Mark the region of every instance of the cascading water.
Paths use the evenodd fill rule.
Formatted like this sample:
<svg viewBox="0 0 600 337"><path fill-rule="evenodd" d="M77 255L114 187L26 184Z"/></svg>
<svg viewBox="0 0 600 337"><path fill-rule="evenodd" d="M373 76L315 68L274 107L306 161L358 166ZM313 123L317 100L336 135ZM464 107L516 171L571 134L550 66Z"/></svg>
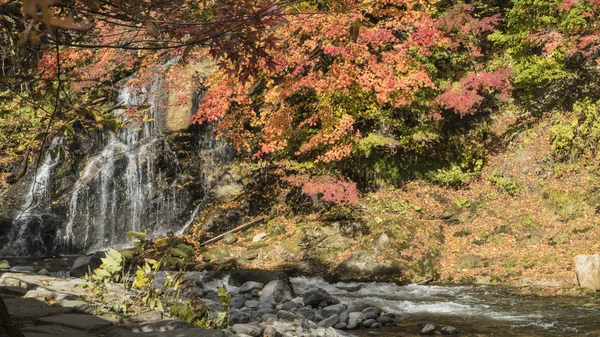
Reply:
<svg viewBox="0 0 600 337"><path fill-rule="evenodd" d="M35 178L35 186L25 202L37 206L14 223L9 234L0 245L0 256L21 256L44 255L52 253L67 254L77 254L112 248L129 246L126 233L131 230L139 231L145 228L151 236L165 235L169 232L181 233L191 222L202 206L201 202L196 205L194 211L190 210L191 202L207 195L209 186L203 183L198 191L186 192L182 190L183 183L180 179L182 171L178 156L154 122L166 114L168 95L163 87L162 79L158 77L148 86L137 90L123 87L116 102L125 108L117 113L128 120L128 111L137 107L147 107L146 118L140 125L131 117L131 123L116 133L103 132L100 149L85 160L78 178L72 185L68 197L62 197L59 207L54 207L54 219L60 219L59 223L44 227L48 229L42 236L44 240L37 239L28 232L34 226L38 226L46 220L39 218L42 210L49 210L51 192L46 186L52 186L53 168L60 164L58 158L52 159L47 155ZM204 182L203 172L230 158L230 151L224 143L215 141L211 127L204 127L199 142L194 146L197 150L196 156L202 169L195 181ZM30 221L34 217L39 217L37 221ZM38 240L36 245L31 240Z"/></svg>

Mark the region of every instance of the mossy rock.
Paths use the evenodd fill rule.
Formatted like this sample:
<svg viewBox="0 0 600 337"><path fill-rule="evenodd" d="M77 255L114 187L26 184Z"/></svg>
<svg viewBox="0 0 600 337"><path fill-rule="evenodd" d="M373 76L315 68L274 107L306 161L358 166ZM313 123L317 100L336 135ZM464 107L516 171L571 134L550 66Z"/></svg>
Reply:
<svg viewBox="0 0 600 337"><path fill-rule="evenodd" d="M284 233L285 231L285 227L281 224L276 222L270 221L266 226L266 232L268 237L276 237Z"/></svg>
<svg viewBox="0 0 600 337"><path fill-rule="evenodd" d="M431 282L439 278L438 267L433 263L431 259L423 259L414 264L410 268L411 282L417 284L426 284Z"/></svg>
<svg viewBox="0 0 600 337"><path fill-rule="evenodd" d="M456 270L459 271L465 271L477 268L485 267L487 265L487 261L483 258L481 256L475 255L467 255L460 258L459 259L456 264Z"/></svg>
<svg viewBox="0 0 600 337"><path fill-rule="evenodd" d="M542 195L545 207L552 211L558 217L559 221L567 222L581 217L586 208L584 205L584 196L580 193L573 191L566 191L554 189L548 189L543 192Z"/></svg>
<svg viewBox="0 0 600 337"><path fill-rule="evenodd" d="M209 259L215 261L213 260L228 259L232 257L232 255L231 248L230 248L226 246L220 246L222 247L217 247L207 251L202 254L205 257L209 258Z"/></svg>

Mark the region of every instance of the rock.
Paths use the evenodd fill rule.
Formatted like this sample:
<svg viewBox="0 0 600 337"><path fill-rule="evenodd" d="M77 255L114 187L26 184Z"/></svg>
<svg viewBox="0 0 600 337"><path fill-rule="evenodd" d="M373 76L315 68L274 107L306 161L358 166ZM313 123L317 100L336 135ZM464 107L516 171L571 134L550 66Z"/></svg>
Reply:
<svg viewBox="0 0 600 337"><path fill-rule="evenodd" d="M250 294L253 298L255 297L259 297L260 295L260 290L258 289L253 289Z"/></svg>
<svg viewBox="0 0 600 337"><path fill-rule="evenodd" d="M456 264L456 270L459 271L469 271L467 270L478 268L485 267L486 264L483 258L477 255L468 255L460 257Z"/></svg>
<svg viewBox="0 0 600 337"><path fill-rule="evenodd" d="M10 269L11 267L8 261L6 260L0 260L0 269Z"/></svg>
<svg viewBox="0 0 600 337"><path fill-rule="evenodd" d="M245 312L238 310L233 310L233 309L229 311L230 318L229 316L229 324L231 325L240 324L244 324L249 322L251 318L251 314L247 312Z"/></svg>
<svg viewBox="0 0 600 337"><path fill-rule="evenodd" d="M336 288L349 292L356 292L360 290L363 286L363 284L359 284L355 286L337 285Z"/></svg>
<svg viewBox="0 0 600 337"><path fill-rule="evenodd" d="M245 260L252 260L256 259L259 255L259 252L256 250L247 250L240 255L240 259L241 258Z"/></svg>
<svg viewBox="0 0 600 337"><path fill-rule="evenodd" d="M339 329L342 330L346 328L348 324L341 322L336 324L333 326L335 329Z"/></svg>
<svg viewBox="0 0 600 337"><path fill-rule="evenodd" d="M366 320L365 315L363 312L353 312L349 314L348 321L348 325L351 326L358 326L360 325Z"/></svg>
<svg viewBox="0 0 600 337"><path fill-rule="evenodd" d="M332 315L326 318L318 323L318 326L322 327L327 328L334 326L335 324L339 322L339 315L335 314Z"/></svg>
<svg viewBox="0 0 600 337"><path fill-rule="evenodd" d="M49 276L50 274L50 272L46 269L42 269L36 274L44 276Z"/></svg>
<svg viewBox="0 0 600 337"><path fill-rule="evenodd" d="M230 303L230 307L235 309L239 309L244 306L245 301L246 301L245 297L241 296L235 296L231 298Z"/></svg>
<svg viewBox="0 0 600 337"><path fill-rule="evenodd" d="M279 335L279 334L275 328L271 326L267 326L269 327L266 327L263 333L263 337L278 337Z"/></svg>
<svg viewBox="0 0 600 337"><path fill-rule="evenodd" d="M305 318L309 320L313 320L315 316L315 312L312 309L305 307L298 309L298 313L305 317Z"/></svg>
<svg viewBox="0 0 600 337"><path fill-rule="evenodd" d="M9 269L10 272L19 273L35 273L35 269L33 267L29 266L15 266Z"/></svg>
<svg viewBox="0 0 600 337"><path fill-rule="evenodd" d="M600 290L600 255L596 254L594 255L579 255L575 256L574 260L575 264L575 281L576 285L587 288L595 290Z"/></svg>
<svg viewBox="0 0 600 337"><path fill-rule="evenodd" d="M323 301L319 303L318 306L318 307L323 308L328 306L328 302L327 301Z"/></svg>
<svg viewBox="0 0 600 337"><path fill-rule="evenodd" d="M249 308L255 309L259 307L262 302L254 300L248 300L244 302L244 305Z"/></svg>
<svg viewBox="0 0 600 337"><path fill-rule="evenodd" d="M281 319L287 321L292 322L297 318L295 314L288 311L282 310L280 310L277 314L278 319Z"/></svg>
<svg viewBox="0 0 600 337"><path fill-rule="evenodd" d="M251 290L257 289L261 290L264 286L264 284L260 282L250 281L246 281L238 290L238 291L240 294L249 293L253 291Z"/></svg>
<svg viewBox="0 0 600 337"><path fill-rule="evenodd" d="M276 322L277 320L277 315L275 314L263 314L262 313L261 318L264 322L269 323Z"/></svg>
<svg viewBox="0 0 600 337"><path fill-rule="evenodd" d="M94 312L93 306L88 303L83 301L75 300L62 299L57 301L57 304L62 307L67 308L71 308L75 310L76 311L90 314ZM142 314L138 315L132 317L141 316L145 314ZM154 312L158 312L160 316L160 312L156 311L152 311Z"/></svg>
<svg viewBox="0 0 600 337"><path fill-rule="evenodd" d="M289 310L297 309L299 306L300 305L293 301L288 301L284 303L283 302L281 309L284 310L291 311Z"/></svg>
<svg viewBox="0 0 600 337"><path fill-rule="evenodd" d="M45 301L66 299L64 298L69 296L66 294L61 294L57 292L44 288L40 287L39 287L35 289L29 291L23 296L26 298L34 298Z"/></svg>
<svg viewBox="0 0 600 337"><path fill-rule="evenodd" d="M263 239L263 238L267 236L268 235L264 232L262 233L260 233L254 236L252 241L254 242L258 242Z"/></svg>
<svg viewBox="0 0 600 337"><path fill-rule="evenodd" d="M130 323L119 325L118 329L125 329L135 333L154 332L163 332L177 329L188 328L192 326L188 323L181 320L161 320L157 321L145 322ZM125 320L126 323L129 320Z"/></svg>
<svg viewBox="0 0 600 337"><path fill-rule="evenodd" d="M289 277L286 273L282 272L264 270L260 269L240 269L236 270L233 270L228 273L224 272L218 272L213 275L213 278L218 279L222 279L225 275L229 275L229 284L233 286L242 286L246 282L250 281L254 281L266 284L274 280L280 280L292 287Z"/></svg>
<svg viewBox="0 0 600 337"><path fill-rule="evenodd" d="M430 324L425 324L419 333L419 334L424 335L434 335L435 333L436 328L435 324L432 324L428 323Z"/></svg>
<svg viewBox="0 0 600 337"><path fill-rule="evenodd" d="M334 314L339 315L343 312L348 308L346 304L336 304L325 307L321 311L321 315L325 317L328 317Z"/></svg>
<svg viewBox="0 0 600 337"><path fill-rule="evenodd" d="M105 252L97 252L90 255L80 257L75 260L70 270L70 276L79 278L83 277L88 273L88 269L92 271L97 268L102 264L101 258L105 258Z"/></svg>
<svg viewBox="0 0 600 337"><path fill-rule="evenodd" d="M268 314L273 313L276 311L272 308L259 308L256 312L260 314Z"/></svg>
<svg viewBox="0 0 600 337"><path fill-rule="evenodd" d="M11 286L2 286L4 287L0 287L0 294L5 294L14 295L20 297L24 296L28 291L26 288Z"/></svg>
<svg viewBox="0 0 600 337"><path fill-rule="evenodd" d="M351 329L356 329L357 327L357 325L353 324L348 324L346 328L346 329L353 330Z"/></svg>
<svg viewBox="0 0 600 337"><path fill-rule="evenodd" d="M372 319L368 319L361 323L362 326L367 328L371 328L376 322L376 320L371 318Z"/></svg>
<svg viewBox="0 0 600 337"><path fill-rule="evenodd" d="M349 315L351 311L348 309L346 310L340 314L340 322L347 323L348 321Z"/></svg>
<svg viewBox="0 0 600 337"><path fill-rule="evenodd" d="M376 319L377 321L378 322L384 325L388 324L389 323L394 323L394 319L388 316L382 315Z"/></svg>
<svg viewBox="0 0 600 337"><path fill-rule="evenodd" d="M252 324L234 324L231 328L232 331L236 334L244 334L255 337L259 337L263 334L263 330L260 326Z"/></svg>
<svg viewBox="0 0 600 337"><path fill-rule="evenodd" d="M272 304L270 303L261 303L259 306L259 308L263 309L264 308L272 309L274 308Z"/></svg>
<svg viewBox="0 0 600 337"><path fill-rule="evenodd" d="M292 298L292 290L289 285L280 280L276 280L270 282L264 286L262 290L262 294L260 297L260 301L262 302L275 304L291 300Z"/></svg>
<svg viewBox="0 0 600 337"><path fill-rule="evenodd" d="M375 323L373 324L372 324L370 328L374 329L376 328L380 328L381 326L381 324L379 323Z"/></svg>
<svg viewBox="0 0 600 337"><path fill-rule="evenodd" d="M73 309L55 306L50 307L45 303L33 298L7 298L3 300L7 308L9 313L13 319L29 319L47 316L64 314L72 311Z"/></svg>
<svg viewBox="0 0 600 337"><path fill-rule="evenodd" d="M95 316L91 315L79 314L64 314L62 315L45 317L39 318L39 322L50 324L57 324L84 330L94 330L106 328L112 325L118 321L110 319L104 317L102 318Z"/></svg>
<svg viewBox="0 0 600 337"><path fill-rule="evenodd" d="M237 241L237 237L233 234L232 233L229 233L225 234L222 240L223 243L230 245L236 242Z"/></svg>
<svg viewBox="0 0 600 337"><path fill-rule="evenodd" d="M370 307L366 308L362 311L365 315L366 320L370 319L374 319L378 318L380 314L380 310L378 308L374 307Z"/></svg>
<svg viewBox="0 0 600 337"><path fill-rule="evenodd" d="M454 327L450 326L445 326L440 329L440 332L444 335L459 334L460 332L459 330Z"/></svg>
<svg viewBox="0 0 600 337"><path fill-rule="evenodd" d="M94 335L68 327L57 325L41 325L39 326L29 326L22 328L22 332L24 333L25 337L51 337L55 336L76 337L94 337Z"/></svg>
<svg viewBox="0 0 600 337"><path fill-rule="evenodd" d="M116 328L109 331L106 335L106 337L225 337L224 331L212 329L194 328L187 328L170 330L166 331L148 332L135 333L125 329L120 328Z"/></svg>
<svg viewBox="0 0 600 337"><path fill-rule="evenodd" d="M337 304L341 303L334 297L328 293L328 292L321 288L317 288L307 292L303 295L304 303L307 305L316 306L320 303L324 301L328 304Z"/></svg>
<svg viewBox="0 0 600 337"><path fill-rule="evenodd" d="M334 275L342 281L361 280L371 280L379 278L383 278L390 279L395 278L402 279L404 274L404 270L399 262L387 259L382 261L378 261L376 255L368 252L362 251L352 254L349 258L338 265L334 271Z"/></svg>

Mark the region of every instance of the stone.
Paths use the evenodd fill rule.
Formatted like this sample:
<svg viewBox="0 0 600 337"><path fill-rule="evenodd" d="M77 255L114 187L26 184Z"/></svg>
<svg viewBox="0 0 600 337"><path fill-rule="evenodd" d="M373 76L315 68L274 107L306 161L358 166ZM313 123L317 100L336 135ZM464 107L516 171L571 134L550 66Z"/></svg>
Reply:
<svg viewBox="0 0 600 337"><path fill-rule="evenodd" d="M256 250L246 250L248 251L244 251L239 257L245 260L253 260L257 258L259 256L259 252Z"/></svg>
<svg viewBox="0 0 600 337"><path fill-rule="evenodd" d="M272 326L267 326L269 327L266 327L263 333L263 337L278 337L279 335L279 334L276 329Z"/></svg>
<svg viewBox="0 0 600 337"><path fill-rule="evenodd" d="M315 316L315 312L312 309L305 307L298 309L298 313L305 317L305 318L309 320L313 320Z"/></svg>
<svg viewBox="0 0 600 337"><path fill-rule="evenodd" d="M335 329L339 329L342 330L346 328L348 324L341 322L336 324L333 326Z"/></svg>
<svg viewBox="0 0 600 337"><path fill-rule="evenodd" d="M456 264L456 270L459 271L467 271L472 269L484 267L486 264L485 260L481 257L477 255L467 255L459 258Z"/></svg>
<svg viewBox="0 0 600 337"><path fill-rule="evenodd" d="M280 310L277 314L278 319L281 319L287 321L292 322L296 319L296 315L295 314L288 311L282 310Z"/></svg>
<svg viewBox="0 0 600 337"><path fill-rule="evenodd" d="M83 301L75 300L62 299L57 301L57 304L61 307L74 309L76 311L90 314L94 312L93 306L88 303ZM143 315L145 314L140 314ZM135 317L137 316L132 316Z"/></svg>
<svg viewBox="0 0 600 337"><path fill-rule="evenodd" d="M49 276L50 274L50 272L46 269L42 269L36 274L44 276Z"/></svg>
<svg viewBox="0 0 600 337"><path fill-rule="evenodd" d="M339 322L339 315L335 314L332 315L326 318L318 323L318 326L326 328L332 327L337 323Z"/></svg>
<svg viewBox="0 0 600 337"><path fill-rule="evenodd" d="M419 333L419 334L424 335L434 335L435 333L436 328L435 324L427 323L429 324L425 324Z"/></svg>
<svg viewBox="0 0 600 337"><path fill-rule="evenodd" d="M228 234L225 234L222 240L223 243L230 245L236 242L237 242L237 238L234 234L230 233L226 233Z"/></svg>
<svg viewBox="0 0 600 337"><path fill-rule="evenodd" d="M187 328L191 327L189 323L181 320L160 320L158 321L142 322L134 323L130 323L119 325L117 329L125 329L135 333L156 332L163 332L178 329Z"/></svg>
<svg viewBox="0 0 600 337"><path fill-rule="evenodd" d="M256 312L260 314L267 314L274 313L275 311L274 309L270 308L259 308Z"/></svg>
<svg viewBox="0 0 600 337"><path fill-rule="evenodd" d="M264 286L262 290L262 294L260 297L260 301L262 302L275 304L291 300L292 298L292 291L291 287L282 281L278 280L270 282Z"/></svg>
<svg viewBox="0 0 600 337"><path fill-rule="evenodd" d="M234 324L231 328L232 331L236 334L244 334L255 337L259 337L263 334L263 330L260 326L252 324Z"/></svg>
<svg viewBox="0 0 600 337"><path fill-rule="evenodd" d="M244 305L249 308L255 309L259 307L262 302L254 300L248 300L244 302Z"/></svg>
<svg viewBox="0 0 600 337"><path fill-rule="evenodd" d="M45 303L33 298L8 298L4 300L5 304L11 317L15 319L33 319L46 316L58 315L71 312L72 308L67 308L56 306L50 307Z"/></svg>
<svg viewBox="0 0 600 337"><path fill-rule="evenodd" d="M76 259L71 267L70 272L70 276L79 278L84 277L88 273L88 269L92 271L97 268L102 264L101 258L105 257L105 252L97 252L90 255L80 257Z"/></svg>
<svg viewBox="0 0 600 337"><path fill-rule="evenodd" d="M129 317L129 320L133 322L143 322L156 321L161 320L163 315L160 311L156 310L151 310L146 312L142 313Z"/></svg>
<svg viewBox="0 0 600 337"><path fill-rule="evenodd" d="M245 297L241 296L235 296L231 298L230 303L230 307L235 309L239 309L244 306L245 301L246 301Z"/></svg>
<svg viewBox="0 0 600 337"><path fill-rule="evenodd" d="M340 322L346 323L348 322L348 318L351 311L348 309L346 310L340 314Z"/></svg>
<svg viewBox="0 0 600 337"><path fill-rule="evenodd" d="M288 301L284 303L283 302L281 309L284 310L291 311L289 310L297 309L299 306L299 304L293 301Z"/></svg>
<svg viewBox="0 0 600 337"><path fill-rule="evenodd" d="M277 315L275 314L262 314L261 317L262 321L267 322L265 323L270 323L278 321L277 320Z"/></svg>
<svg viewBox="0 0 600 337"><path fill-rule="evenodd" d="M353 324L348 324L346 328L350 330L358 328L357 327L357 325Z"/></svg>
<svg viewBox="0 0 600 337"><path fill-rule="evenodd" d="M81 331L71 328L63 326L57 325L42 325L38 326L28 326L21 329L25 337L49 337L53 336L76 337L94 337L94 336L85 332Z"/></svg>
<svg viewBox="0 0 600 337"><path fill-rule="evenodd" d="M227 272L216 272L213 276L213 278L218 279L222 279L225 275L229 275L229 285L240 287L247 281L254 281L266 284L274 280L280 280L292 287L292 285L288 275L284 272L272 271L260 269L238 269Z"/></svg>
<svg viewBox="0 0 600 337"><path fill-rule="evenodd" d="M325 290L321 288L317 288L306 292L303 296L304 302L306 305L317 306L320 302L325 302L330 305L334 304L338 304L341 302L331 295Z"/></svg>
<svg viewBox="0 0 600 337"><path fill-rule="evenodd" d="M386 324L390 323L394 323L394 322L393 318L388 316L382 315L376 319L377 321L378 322L385 325Z"/></svg>
<svg viewBox="0 0 600 337"><path fill-rule="evenodd" d="M402 279L405 272L400 262L387 259L381 261L377 260L376 255L365 251L360 251L353 254L347 259L339 264L334 271L334 275L342 281L362 280L385 279Z"/></svg>
<svg viewBox="0 0 600 337"><path fill-rule="evenodd" d="M444 335L459 334L460 332L459 330L454 327L450 326L445 326L440 329L440 332Z"/></svg>
<svg viewBox="0 0 600 337"><path fill-rule="evenodd" d="M138 333L134 332L124 329L120 328L116 328L109 331L106 335L106 337L225 337L224 331L212 329L194 328L187 328L170 330L166 331L146 332L142 332Z"/></svg>
<svg viewBox="0 0 600 337"><path fill-rule="evenodd" d="M253 289L250 294L253 297L259 297L260 295L260 290L258 289Z"/></svg>
<svg viewBox="0 0 600 337"><path fill-rule="evenodd" d="M374 307L367 307L369 308L365 308L362 312L365 314L365 318L368 319L375 319L380 316L380 311L378 308Z"/></svg>
<svg viewBox="0 0 600 337"><path fill-rule="evenodd" d="M7 294L14 295L20 297L24 296L28 291L26 288L11 286L7 286L3 287L0 287L0 294Z"/></svg>
<svg viewBox="0 0 600 337"><path fill-rule="evenodd" d="M79 314L64 314L62 315L45 317L39 318L40 322L48 324L57 324L74 328L86 330L94 330L106 328L111 326L118 321L104 317L101 318L96 316L91 315Z"/></svg>
<svg viewBox="0 0 600 337"><path fill-rule="evenodd" d="M348 325L351 326L358 326L362 324L366 319L365 314L362 312L353 312L349 314L348 321Z"/></svg>
<svg viewBox="0 0 600 337"><path fill-rule="evenodd" d="M26 298L34 298L45 301L63 299L68 295L58 293L45 288L39 287L37 288L29 291L23 296Z"/></svg>
<svg viewBox="0 0 600 337"><path fill-rule="evenodd" d="M0 260L0 269L10 269L11 267L8 261L6 260Z"/></svg>
<svg viewBox="0 0 600 337"><path fill-rule="evenodd" d="M252 281L246 281L238 290L238 291L240 294L249 293L253 291L251 290L257 289L261 290L264 286L264 283Z"/></svg>
<svg viewBox="0 0 600 337"><path fill-rule="evenodd" d="M367 328L371 328L376 322L376 320L371 318L372 319L368 319L361 323L362 326Z"/></svg>
<svg viewBox="0 0 600 337"><path fill-rule="evenodd" d="M264 309L264 308L273 309L273 305L270 303L261 303L259 306L259 308Z"/></svg>
<svg viewBox="0 0 600 337"><path fill-rule="evenodd" d="M229 313L230 317L229 320L229 325L249 323L247 322L249 322L251 318L251 314L247 312L245 312L238 310L230 310Z"/></svg>
<svg viewBox="0 0 600 337"><path fill-rule="evenodd" d="M343 312L348 308L346 304L336 304L325 307L321 311L321 315L325 317L328 317L334 314L339 315Z"/></svg>
<svg viewBox="0 0 600 337"><path fill-rule="evenodd" d="M33 267L29 266L15 266L11 268L10 267L9 271L15 273L35 273L35 269Z"/></svg>
<svg viewBox="0 0 600 337"><path fill-rule="evenodd" d="M268 235L264 232L262 233L260 233L254 236L252 241L254 242L258 242L263 239L263 238L267 236Z"/></svg>
<svg viewBox="0 0 600 337"><path fill-rule="evenodd" d="M575 284L579 286L595 290L600 290L600 255L597 254L593 255L579 255L575 256L574 260L575 264Z"/></svg>
<svg viewBox="0 0 600 337"><path fill-rule="evenodd" d="M380 328L382 326L381 323L376 323L372 324L370 328L374 329L376 328Z"/></svg>

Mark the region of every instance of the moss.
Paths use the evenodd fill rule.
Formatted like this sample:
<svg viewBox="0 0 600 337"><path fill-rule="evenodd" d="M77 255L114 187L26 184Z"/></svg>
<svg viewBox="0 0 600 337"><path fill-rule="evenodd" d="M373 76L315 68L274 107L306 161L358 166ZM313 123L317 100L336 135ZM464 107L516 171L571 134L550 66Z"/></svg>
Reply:
<svg viewBox="0 0 600 337"><path fill-rule="evenodd" d="M583 202L583 194L573 191L566 191L554 189L548 189L541 194L544 201L544 205L556 215L560 221L567 222L578 218L582 216L585 209Z"/></svg>
<svg viewBox="0 0 600 337"><path fill-rule="evenodd" d="M282 224L272 221L270 221L266 226L266 234L270 237L275 237L280 235L284 233L285 232L285 228Z"/></svg>

